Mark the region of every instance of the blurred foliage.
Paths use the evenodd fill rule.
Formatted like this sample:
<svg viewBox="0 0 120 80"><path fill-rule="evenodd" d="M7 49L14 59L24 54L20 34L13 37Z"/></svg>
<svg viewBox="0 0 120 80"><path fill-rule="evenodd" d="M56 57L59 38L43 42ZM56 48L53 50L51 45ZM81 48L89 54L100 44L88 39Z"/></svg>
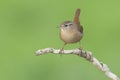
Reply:
<svg viewBox="0 0 120 80"><path fill-rule="evenodd" d="M58 55L49 54L36 57L33 53L38 49L48 47L61 48L62 44L63 44L61 40L59 38L59 29L55 28L62 22L66 20L72 20L74 15L74 13L77 8L81 8L81 17L80 17L82 25L84 26L84 37L81 42L82 46L83 46L84 50L89 50L93 52L93 55L101 61L107 64L114 73L120 76L120 69L119 71L120 64L118 63L120 54L119 47L120 49L120 35L119 37L120 31L120 9L119 11L120 5L120 0L65 0L49 0L51 1L45 0L1 0L0 3L0 80L75 80L73 79L80 80L109 80L104 74L91 64L85 60L76 56L70 55L63 55L62 57ZM78 44L74 44L68 45L64 48L67 49L71 49L80 47L79 46L79 42Z"/></svg>

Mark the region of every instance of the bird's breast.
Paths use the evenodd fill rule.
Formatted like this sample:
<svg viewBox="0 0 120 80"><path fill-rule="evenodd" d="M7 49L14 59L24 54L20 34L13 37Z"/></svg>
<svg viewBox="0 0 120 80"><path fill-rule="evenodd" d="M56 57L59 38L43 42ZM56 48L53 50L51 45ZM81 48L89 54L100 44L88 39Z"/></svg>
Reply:
<svg viewBox="0 0 120 80"><path fill-rule="evenodd" d="M61 40L62 40L66 43L72 43L79 42L80 41L82 37L82 33L81 33L78 31L73 31L61 30L60 35Z"/></svg>

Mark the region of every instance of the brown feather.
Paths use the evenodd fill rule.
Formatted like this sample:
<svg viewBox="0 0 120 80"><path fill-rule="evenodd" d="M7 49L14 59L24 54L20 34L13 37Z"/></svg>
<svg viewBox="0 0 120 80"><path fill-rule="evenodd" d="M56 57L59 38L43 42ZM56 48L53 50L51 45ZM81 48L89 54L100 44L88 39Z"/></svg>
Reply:
<svg viewBox="0 0 120 80"><path fill-rule="evenodd" d="M79 18L80 14L80 9L77 9L75 13L74 20L72 21L78 24L80 24Z"/></svg>
<svg viewBox="0 0 120 80"><path fill-rule="evenodd" d="M81 24L80 23L79 17L80 15L80 9L77 9L75 13L74 20L72 21L76 23L77 25L78 23L78 29L82 34L83 32L83 28Z"/></svg>

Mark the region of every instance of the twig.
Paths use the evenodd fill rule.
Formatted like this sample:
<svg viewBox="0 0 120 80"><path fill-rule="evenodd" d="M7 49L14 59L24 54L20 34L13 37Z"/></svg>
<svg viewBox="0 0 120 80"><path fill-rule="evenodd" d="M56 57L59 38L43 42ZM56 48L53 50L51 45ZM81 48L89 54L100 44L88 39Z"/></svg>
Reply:
<svg viewBox="0 0 120 80"><path fill-rule="evenodd" d="M120 78L115 75L115 74L111 72L107 65L99 61L94 57L90 51L82 51L79 49L76 49L72 50L65 50L61 53L64 54L74 54L84 58L89 61L99 69L103 72L104 72L107 77L108 77L112 80L120 80ZM61 50L58 49L50 48L46 48L44 49L38 50L34 53L38 56L39 55L50 53L56 54L60 54L59 51Z"/></svg>

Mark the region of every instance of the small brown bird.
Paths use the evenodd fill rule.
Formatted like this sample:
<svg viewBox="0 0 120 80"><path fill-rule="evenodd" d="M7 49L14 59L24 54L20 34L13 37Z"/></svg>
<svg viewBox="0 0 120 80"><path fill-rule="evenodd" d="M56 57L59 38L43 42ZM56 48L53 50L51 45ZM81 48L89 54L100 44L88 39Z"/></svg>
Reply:
<svg viewBox="0 0 120 80"><path fill-rule="evenodd" d="M80 13L80 9L77 9L75 13L74 20L72 21L64 21L60 26L60 38L63 42L64 40L64 44L60 51L61 54L63 50L65 45L68 44L73 43L80 42L81 38L82 40L83 34L83 28L81 24L80 23L79 19Z"/></svg>

